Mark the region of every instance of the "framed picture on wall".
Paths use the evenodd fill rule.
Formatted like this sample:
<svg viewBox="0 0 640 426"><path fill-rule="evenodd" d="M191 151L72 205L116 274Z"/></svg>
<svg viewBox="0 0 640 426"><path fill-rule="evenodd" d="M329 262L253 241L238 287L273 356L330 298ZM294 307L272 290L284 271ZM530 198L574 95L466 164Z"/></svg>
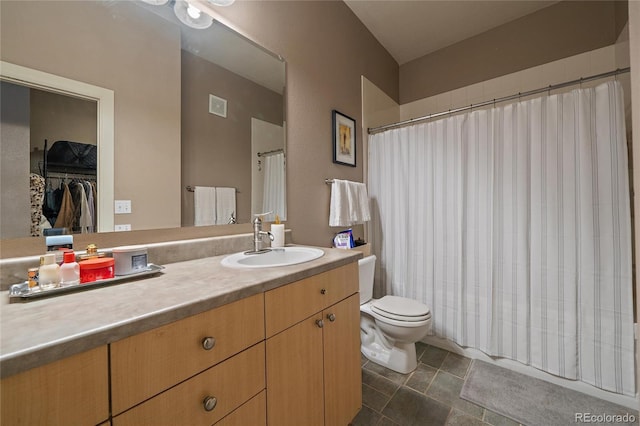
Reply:
<svg viewBox="0 0 640 426"><path fill-rule="evenodd" d="M356 135L355 120L335 110L332 111L333 135L333 162L339 164L356 167Z"/></svg>

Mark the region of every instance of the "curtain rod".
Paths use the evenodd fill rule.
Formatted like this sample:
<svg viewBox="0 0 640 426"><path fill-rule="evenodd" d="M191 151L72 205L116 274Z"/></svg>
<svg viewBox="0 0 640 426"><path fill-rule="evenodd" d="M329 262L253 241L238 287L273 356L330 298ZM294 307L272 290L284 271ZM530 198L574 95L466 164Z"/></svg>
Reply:
<svg viewBox="0 0 640 426"><path fill-rule="evenodd" d="M273 150L264 152L258 152L257 155L259 157L277 153L284 152L284 149L275 149L277 150Z"/></svg>
<svg viewBox="0 0 640 426"><path fill-rule="evenodd" d="M368 128L368 133L371 134L377 133L391 128L400 127L420 121L426 120L437 117L444 116L493 104L545 92L579 84L590 81L625 73L630 71L630 67L620 68L615 70L587 77L556 84L541 88L519 93L512 95L498 98L480 103L436 113L431 114L394 123L373 128Z"/></svg>

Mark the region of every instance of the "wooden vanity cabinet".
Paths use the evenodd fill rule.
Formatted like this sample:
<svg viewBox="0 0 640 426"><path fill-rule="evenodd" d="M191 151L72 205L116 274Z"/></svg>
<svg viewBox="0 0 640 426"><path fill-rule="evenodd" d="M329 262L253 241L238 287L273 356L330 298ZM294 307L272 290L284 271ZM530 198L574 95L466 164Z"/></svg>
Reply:
<svg viewBox="0 0 640 426"><path fill-rule="evenodd" d="M267 417L269 425L322 425L339 426L349 424L360 409L362 400L361 389L358 276L357 262L264 293L267 337L266 347L267 401Z"/></svg>
<svg viewBox="0 0 640 426"><path fill-rule="evenodd" d="M329 271L131 336L104 346L5 378L0 382L1 404L1 424L109 425L176 424L229 426L348 425L361 407L361 388L358 278L357 262Z"/></svg>
<svg viewBox="0 0 640 426"><path fill-rule="evenodd" d="M109 420L108 369L107 345L106 345L2 379L0 383L1 404L0 402L0 424L5 425L95 425Z"/></svg>

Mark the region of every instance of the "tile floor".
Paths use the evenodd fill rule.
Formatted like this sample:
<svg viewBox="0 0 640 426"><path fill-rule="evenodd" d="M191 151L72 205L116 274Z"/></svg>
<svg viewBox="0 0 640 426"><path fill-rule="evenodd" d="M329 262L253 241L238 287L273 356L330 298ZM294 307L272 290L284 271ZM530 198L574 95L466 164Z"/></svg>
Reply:
<svg viewBox="0 0 640 426"><path fill-rule="evenodd" d="M353 421L353 426L385 426L389 425L406 426L417 425L421 426L438 425L471 425L517 426L518 423L464 400L459 397L471 360L448 351L418 342L416 348L419 362L416 370L408 374L401 374L385 368L362 357L363 408Z"/></svg>

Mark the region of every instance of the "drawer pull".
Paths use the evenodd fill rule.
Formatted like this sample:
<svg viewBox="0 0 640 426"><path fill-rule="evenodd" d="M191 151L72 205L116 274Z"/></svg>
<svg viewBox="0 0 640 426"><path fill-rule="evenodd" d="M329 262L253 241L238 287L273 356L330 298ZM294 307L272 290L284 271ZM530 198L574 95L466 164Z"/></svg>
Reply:
<svg viewBox="0 0 640 426"><path fill-rule="evenodd" d="M319 328L323 328L324 324L323 320L319 319L320 320L316 320L316 324Z"/></svg>
<svg viewBox="0 0 640 426"><path fill-rule="evenodd" d="M214 396L208 396L203 400L203 404L205 411L211 411L215 408L217 404L217 400Z"/></svg>
<svg viewBox="0 0 640 426"><path fill-rule="evenodd" d="M328 314L327 317L331 322L334 322L336 318L335 315L336 314L330 313L332 314Z"/></svg>
<svg viewBox="0 0 640 426"><path fill-rule="evenodd" d="M211 350L215 345L215 338L213 337L205 337L202 341L202 347L206 350Z"/></svg>
<svg viewBox="0 0 640 426"><path fill-rule="evenodd" d="M324 295L327 293L327 290L323 288L323 289L320 290L320 292L323 296Z"/></svg>

